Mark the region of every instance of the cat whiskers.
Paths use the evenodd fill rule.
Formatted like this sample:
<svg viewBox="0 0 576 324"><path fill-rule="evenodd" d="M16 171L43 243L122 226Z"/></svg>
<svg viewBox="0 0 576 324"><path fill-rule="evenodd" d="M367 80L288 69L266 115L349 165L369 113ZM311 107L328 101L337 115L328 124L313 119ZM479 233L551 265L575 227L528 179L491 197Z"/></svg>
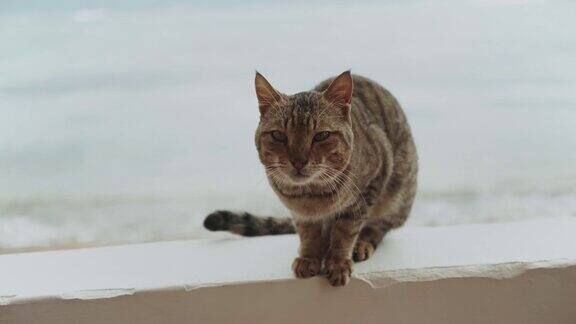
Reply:
<svg viewBox="0 0 576 324"><path fill-rule="evenodd" d="M329 189L333 192L332 201L335 203L341 200L340 199L339 191L335 184L331 182L329 177L328 176L324 174L323 170L317 174L320 179L322 183L329 187Z"/></svg>
<svg viewBox="0 0 576 324"><path fill-rule="evenodd" d="M359 214L362 214L362 209L368 206L368 205L361 191L356 184L354 180L355 176L353 173L349 172L349 174L339 170L333 168L324 164L320 166L322 166L326 173L330 178L332 180L343 188L347 193L352 195L357 194L362 200L356 200L354 204L353 217L355 217ZM358 206L361 202L362 206Z"/></svg>
<svg viewBox="0 0 576 324"><path fill-rule="evenodd" d="M268 177L275 183L278 188L280 188L284 187L287 183L286 179L282 171L281 172L281 167L286 166L282 164L275 164L273 165L269 165L265 166Z"/></svg>

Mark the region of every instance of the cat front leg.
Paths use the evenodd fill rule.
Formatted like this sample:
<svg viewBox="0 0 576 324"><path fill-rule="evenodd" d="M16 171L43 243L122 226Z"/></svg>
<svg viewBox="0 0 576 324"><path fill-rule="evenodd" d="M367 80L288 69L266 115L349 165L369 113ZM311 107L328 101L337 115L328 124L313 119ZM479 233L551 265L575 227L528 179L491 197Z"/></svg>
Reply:
<svg viewBox="0 0 576 324"><path fill-rule="evenodd" d="M296 221L296 230L300 238L300 243L299 256L294 261L292 267L295 276L299 278L307 278L315 276L320 273L322 266L322 261L328 244L322 234L323 230L323 224L320 222L315 223Z"/></svg>
<svg viewBox="0 0 576 324"><path fill-rule="evenodd" d="M330 243L325 262L326 275L329 281L332 286L341 286L345 285L349 282L353 267L352 254L361 229L365 220L349 214L345 214L340 216L333 222L330 233Z"/></svg>

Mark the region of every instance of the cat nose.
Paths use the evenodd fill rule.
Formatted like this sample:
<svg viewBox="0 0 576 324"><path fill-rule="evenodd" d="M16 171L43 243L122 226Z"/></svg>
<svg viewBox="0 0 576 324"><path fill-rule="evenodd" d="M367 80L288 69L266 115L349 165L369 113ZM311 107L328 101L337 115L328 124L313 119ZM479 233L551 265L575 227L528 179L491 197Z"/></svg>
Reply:
<svg viewBox="0 0 576 324"><path fill-rule="evenodd" d="M305 167L308 162L307 160L303 159L293 159L295 160L291 160L291 163L296 170L299 171L303 169Z"/></svg>

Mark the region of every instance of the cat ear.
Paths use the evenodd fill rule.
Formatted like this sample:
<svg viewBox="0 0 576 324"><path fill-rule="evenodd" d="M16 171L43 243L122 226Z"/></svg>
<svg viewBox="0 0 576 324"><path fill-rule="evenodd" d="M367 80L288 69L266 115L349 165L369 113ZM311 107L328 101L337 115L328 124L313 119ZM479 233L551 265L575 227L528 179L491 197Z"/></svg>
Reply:
<svg viewBox="0 0 576 324"><path fill-rule="evenodd" d="M274 104L278 102L282 99L282 94L275 90L272 86L260 73L256 71L255 82L255 87L256 93L258 100L260 112L263 116L269 108Z"/></svg>
<svg viewBox="0 0 576 324"><path fill-rule="evenodd" d="M353 82L350 70L344 72L335 78L328 87L323 93L323 97L328 101L335 104L342 106L349 107L351 101L353 89Z"/></svg>

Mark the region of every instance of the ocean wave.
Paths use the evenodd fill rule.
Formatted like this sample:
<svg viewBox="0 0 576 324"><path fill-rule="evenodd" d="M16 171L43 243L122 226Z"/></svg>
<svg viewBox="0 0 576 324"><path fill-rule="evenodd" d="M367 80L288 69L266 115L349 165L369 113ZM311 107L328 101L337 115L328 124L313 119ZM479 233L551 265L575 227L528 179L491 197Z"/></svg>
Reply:
<svg viewBox="0 0 576 324"><path fill-rule="evenodd" d="M238 210L246 210L263 215L288 216L287 212L271 193L226 195L214 193L184 197L154 197L98 196L82 198L41 198L0 201L0 252L12 252L24 249L104 245L179 239L192 239L214 237L214 234L203 230L201 224L204 216L212 210L224 208ZM558 216L576 216L576 190L568 185L563 191L557 188L543 189L505 189L489 192L470 189L447 191L425 191L419 194L407 226L438 226L467 223L484 223Z"/></svg>

